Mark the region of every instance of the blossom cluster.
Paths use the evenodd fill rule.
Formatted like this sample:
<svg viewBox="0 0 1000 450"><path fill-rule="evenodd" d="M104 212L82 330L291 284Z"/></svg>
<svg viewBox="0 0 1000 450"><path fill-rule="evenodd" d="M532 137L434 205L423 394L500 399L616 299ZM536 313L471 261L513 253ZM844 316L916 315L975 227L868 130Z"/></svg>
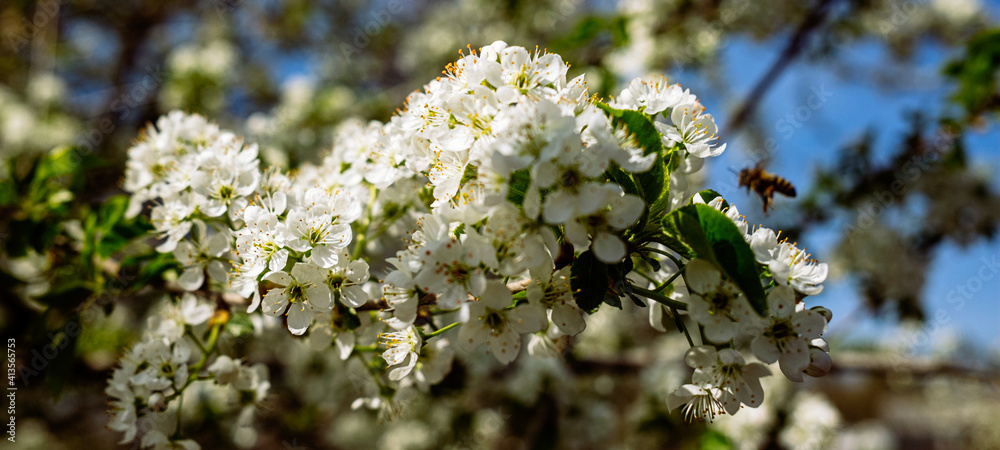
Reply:
<svg viewBox="0 0 1000 450"><path fill-rule="evenodd" d="M196 336L210 326L209 322L216 321L218 314L213 306L192 294L185 294L177 304L171 303L157 309L149 318L145 333L141 340L135 343L121 359L110 380L106 392L110 399L110 429L123 433L122 443L131 442L142 429L141 446L157 448L200 448L197 443L188 439L178 439L166 425L172 416L169 410L180 408L180 398L191 383L200 377L203 368L214 377L217 387L232 394L242 410L236 427L251 427L256 404L266 397L270 386L267 372L262 365L248 366L225 355L219 356L206 368L208 353L196 361L197 351L203 346ZM139 424L144 418L153 424L150 428Z"/></svg>
<svg viewBox="0 0 1000 450"><path fill-rule="evenodd" d="M805 252L786 240L779 242L773 230L762 226L753 231L735 206L724 206L722 197L716 197L707 204L723 212L733 222L753 251L756 261L770 273L769 290L766 299L767 309L764 314L758 314L738 287L710 263L702 259L694 259L684 267L687 313L702 329L703 345L691 347L684 360L694 371L691 384L681 387L667 399L671 409L684 405L685 418L712 418L721 413L735 414L742 405L755 407L761 404L764 394L759 381L760 377L770 375L770 369L756 362L747 363L739 349L747 350L764 364L778 363L781 371L789 380L801 382L804 375L823 376L830 370L832 364L827 343L821 337L833 315L828 309L818 306L807 310L802 300L805 296L818 294L827 275L827 265L810 259ZM696 203L706 203L697 193L692 201Z"/></svg>
<svg viewBox="0 0 1000 450"><path fill-rule="evenodd" d="M644 308L649 299L651 323L663 331L662 316L672 314L697 326L679 328L692 344L685 360L694 370L691 381L668 398L670 410L683 404L688 419L735 413L743 403L754 408L764 399L759 378L771 374L766 364L776 363L792 381L829 371L828 347L820 338L831 315L823 308L804 309L804 297L820 293L827 269L768 228L751 229L735 208L716 195L707 202L712 214L726 214L755 261L741 262L761 276L767 299L751 297L746 283L708 254L695 253L659 224L666 216L706 199L692 192L704 159L720 155L727 145L718 142L716 124L694 94L661 78L636 79L606 104L590 94L583 75L568 80L569 67L559 55L498 42L464 54L439 77L408 97L405 107L386 123L347 121L335 131L334 147L319 165L305 164L293 172L260 168L256 147L198 116L174 112L152 124L130 151L124 188L133 194L129 214L137 214L149 204L151 221L162 241L156 250L171 254L183 269L175 283L185 294L182 307L198 309L197 317L184 316L129 350L111 381L115 428L132 440L137 412L162 410L194 380L214 351L192 337L191 328L208 319L192 302L215 292L246 299L247 310L278 318L292 336L307 335L322 348L334 343L340 359L373 350L380 354L389 379L379 385L424 388L445 378L454 355L450 341L471 352L484 344L498 361L507 365L519 357L524 334L531 335L527 350L535 357L557 356L568 350L556 343L584 331L595 306L584 297L628 297ZM216 383L263 397L267 393L266 372L245 367L228 355L218 355L205 370ZM356 406L376 407L389 401L384 390L376 397L357 399ZM192 366L190 348L192 338L204 357ZM585 280L584 265L601 268L597 279ZM378 335L374 346L359 345L367 336ZM586 280L601 293L577 287ZM451 340L438 336L459 326ZM746 362L749 353L762 362Z"/></svg>

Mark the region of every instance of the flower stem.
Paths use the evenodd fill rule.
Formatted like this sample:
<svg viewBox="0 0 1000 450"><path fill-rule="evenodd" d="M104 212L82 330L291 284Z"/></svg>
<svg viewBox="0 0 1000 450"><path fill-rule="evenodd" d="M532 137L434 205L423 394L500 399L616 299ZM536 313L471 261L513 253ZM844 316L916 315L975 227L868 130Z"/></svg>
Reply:
<svg viewBox="0 0 1000 450"><path fill-rule="evenodd" d="M356 352L377 352L378 348L378 344L371 344L373 345L361 346L354 346L353 349Z"/></svg>
<svg viewBox="0 0 1000 450"><path fill-rule="evenodd" d="M364 225L364 233L357 233L357 237L354 248L351 255L351 259L355 260L359 259L366 245L366 237L371 229L371 225L373 221L373 216L372 214L377 195L377 190L374 186L370 186L370 191L371 195L367 210Z"/></svg>
<svg viewBox="0 0 1000 450"><path fill-rule="evenodd" d="M175 431L171 437L171 440L178 440L183 437L182 430L182 415L183 393L181 393L178 398L178 402L177 406Z"/></svg>
<svg viewBox="0 0 1000 450"><path fill-rule="evenodd" d="M214 323L211 327L207 345L202 345L192 331L189 335L202 352L201 359L189 368L190 373L184 385L180 387L172 394L166 398L167 403L173 399L182 397L184 390L194 381L210 379L215 377L200 377L200 372L206 363L209 357L215 352L221 328L225 325L225 320L221 320Z"/></svg>
<svg viewBox="0 0 1000 450"><path fill-rule="evenodd" d="M687 304L670 298L658 292L645 289L633 285L628 287L634 293L663 304L674 309L681 310L687 310Z"/></svg>
<svg viewBox="0 0 1000 450"><path fill-rule="evenodd" d="M367 234L367 225L366 228L366 233L358 234L355 242L355 246L352 252L351 259L356 261L360 256L363 251L366 244L365 234Z"/></svg>
<svg viewBox="0 0 1000 450"><path fill-rule="evenodd" d="M191 373L187 382L184 386L185 388L192 382L199 378L199 373L206 363L211 354L215 352L221 328L224 324L223 320L214 324L210 330L210 333L207 345L203 346L199 345L202 350L202 355L198 362L191 366ZM180 391L183 392L183 387Z"/></svg>
<svg viewBox="0 0 1000 450"><path fill-rule="evenodd" d="M686 267L686 266L680 266L680 269L663 283L654 289L655 292L659 292L669 286L674 282L676 278L680 276Z"/></svg>
<svg viewBox="0 0 1000 450"><path fill-rule="evenodd" d="M206 350L202 343L197 338L194 334L192 329L189 325L185 327L185 335L191 338L194 343L203 354L206 353Z"/></svg>
<svg viewBox="0 0 1000 450"><path fill-rule="evenodd" d="M690 347L694 347L693 341L687 328L679 314L677 310L671 307L671 311L674 317L676 326L682 331L686 338L688 342Z"/></svg>
<svg viewBox="0 0 1000 450"><path fill-rule="evenodd" d="M641 250L646 252L655 253L665 256L672 260L678 267L682 267L683 265L681 261L676 257L668 252L656 248L646 247Z"/></svg>
<svg viewBox="0 0 1000 450"><path fill-rule="evenodd" d="M423 334L423 338L430 338L441 334L459 325L462 322L456 322L451 324L450 324L432 332Z"/></svg>

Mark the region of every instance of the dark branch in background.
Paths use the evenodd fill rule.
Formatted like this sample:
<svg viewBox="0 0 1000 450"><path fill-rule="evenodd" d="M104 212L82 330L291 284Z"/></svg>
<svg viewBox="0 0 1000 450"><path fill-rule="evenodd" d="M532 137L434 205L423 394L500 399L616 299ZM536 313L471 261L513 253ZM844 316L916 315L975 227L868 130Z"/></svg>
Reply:
<svg viewBox="0 0 1000 450"><path fill-rule="evenodd" d="M820 0L809 12L804 20L796 30L776 61L772 64L762 78L758 81L732 118L723 134L729 136L741 129L762 98L782 73L803 50L808 37L823 24L833 3L838 0Z"/></svg>

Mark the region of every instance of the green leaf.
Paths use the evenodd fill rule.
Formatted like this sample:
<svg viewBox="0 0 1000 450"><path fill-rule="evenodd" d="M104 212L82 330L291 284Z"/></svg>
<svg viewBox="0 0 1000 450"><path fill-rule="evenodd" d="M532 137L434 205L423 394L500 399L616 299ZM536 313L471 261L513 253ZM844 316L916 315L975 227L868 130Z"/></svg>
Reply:
<svg viewBox="0 0 1000 450"><path fill-rule="evenodd" d="M649 171L633 174L642 190L642 196L649 206L658 203L665 195L668 189L668 181L667 172L662 154L658 154Z"/></svg>
<svg viewBox="0 0 1000 450"><path fill-rule="evenodd" d="M605 176L610 180L620 185L626 193L638 196L643 197L643 193L640 190L640 188L635 179L616 165L613 165L605 171Z"/></svg>
<svg viewBox="0 0 1000 450"><path fill-rule="evenodd" d="M615 109L603 103L598 102L597 106L606 112L612 120L612 124L616 129L623 128L635 139L637 144L643 149L643 154L657 153L662 154L663 150L661 139L661 135L652 122L645 114L636 111Z"/></svg>
<svg viewBox="0 0 1000 450"><path fill-rule="evenodd" d="M1000 29L991 29L972 36L968 41L963 58L951 62L944 68L943 73L954 80L957 85L957 89L952 95L952 100L965 108L970 118L975 117L986 112L1000 110L1000 88L998 82L997 72L1000 68Z"/></svg>
<svg viewBox="0 0 1000 450"><path fill-rule="evenodd" d="M43 157L36 169L36 173L33 182L43 182L50 177L69 174L76 172L82 159L72 147L63 146L54 148Z"/></svg>
<svg viewBox="0 0 1000 450"><path fill-rule="evenodd" d="M691 204L673 211L662 220L664 233L685 248L677 251L685 250L694 256L708 260L717 267L742 290L752 307L761 315L766 315L766 296L761 283L756 261L752 250L735 224L724 214L707 205L699 204Z"/></svg>
<svg viewBox="0 0 1000 450"><path fill-rule="evenodd" d="M460 185L464 185L467 181L473 180L477 178L477 167L472 164L467 164L463 173L463 175L460 181Z"/></svg>
<svg viewBox="0 0 1000 450"><path fill-rule="evenodd" d="M670 172L662 154L658 154L650 170L642 173L632 174L642 191L642 197L648 207L648 215L651 217L657 217L667 207L669 200L669 176Z"/></svg>
<svg viewBox="0 0 1000 450"><path fill-rule="evenodd" d="M579 256L574 262L571 269L571 287L574 292L574 297L579 307L589 313L594 313L605 299L609 284L608 271L607 265L597 259L589 250Z"/></svg>
<svg viewBox="0 0 1000 450"><path fill-rule="evenodd" d="M247 314L240 312L234 312L226 324L224 331L235 337L251 336L254 331L254 326Z"/></svg>
<svg viewBox="0 0 1000 450"><path fill-rule="evenodd" d="M28 198L31 203L43 205L51 203L52 208L71 199L73 192L79 192L82 188L83 173L80 166L84 158L73 148L64 146L55 148L39 158L29 185Z"/></svg>
<svg viewBox="0 0 1000 450"><path fill-rule="evenodd" d="M628 175L637 187L637 192L630 192L631 186L623 180L621 175L613 174L609 178L621 185L628 192L637 194L647 203L647 213L640 222L640 230L647 218L658 218L660 214L669 207L669 183L670 173L679 163L677 148L665 149L662 144L662 136L656 128L653 121L645 114L636 111L615 109L605 104L598 103L599 107L605 111L611 119L613 127L617 129L624 129L643 151L644 156L655 152L656 158L650 169L645 172Z"/></svg>
<svg viewBox="0 0 1000 450"><path fill-rule="evenodd" d="M162 278L162 274L168 270L176 268L180 268L180 264L174 259L172 254L168 253L160 253L140 269L138 276L134 280L130 280L129 285L139 287L152 283L154 280L158 280ZM135 259L141 260L149 257L144 255ZM126 260L130 263L140 262L138 261ZM126 265L123 261L123 267Z"/></svg>
<svg viewBox="0 0 1000 450"><path fill-rule="evenodd" d="M511 175L511 180L508 189L507 200L516 205L521 206L523 202L531 178L529 169L523 169L515 171Z"/></svg>
<svg viewBox="0 0 1000 450"><path fill-rule="evenodd" d="M699 448L702 450L729 450L735 448L735 447L726 436L718 432L710 430L706 430L700 437Z"/></svg>
<svg viewBox="0 0 1000 450"><path fill-rule="evenodd" d="M124 249L131 244L135 243L139 240L143 239L150 233L151 229L148 224L141 220L126 220L118 223L109 231L102 236L97 248L97 253L102 257L106 258L115 253Z"/></svg>
<svg viewBox="0 0 1000 450"><path fill-rule="evenodd" d="M603 303L607 304L620 310L623 310L621 299L620 297L610 292L609 292L604 295Z"/></svg>
<svg viewBox="0 0 1000 450"><path fill-rule="evenodd" d="M690 205L669 212L661 221L664 233L667 239L664 244L687 258L703 257L710 258L713 253L707 237L702 228L695 209Z"/></svg>
<svg viewBox="0 0 1000 450"><path fill-rule="evenodd" d="M110 233L113 227L121 221L127 208L130 199L124 195L119 195L108 199L102 206L99 214L100 218L100 227L105 234Z"/></svg>

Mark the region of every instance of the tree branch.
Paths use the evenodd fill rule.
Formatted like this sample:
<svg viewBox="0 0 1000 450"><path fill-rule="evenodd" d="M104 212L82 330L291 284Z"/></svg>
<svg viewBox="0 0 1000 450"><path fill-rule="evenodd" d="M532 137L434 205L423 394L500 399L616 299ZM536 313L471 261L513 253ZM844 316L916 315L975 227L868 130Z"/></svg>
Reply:
<svg viewBox="0 0 1000 450"><path fill-rule="evenodd" d="M748 96L733 116L728 125L724 135L730 135L738 131L745 123L759 102L781 74L800 53L805 47L805 43L810 34L817 29L825 20L831 5L837 0L820 0L813 8L796 30L778 58L753 88Z"/></svg>

